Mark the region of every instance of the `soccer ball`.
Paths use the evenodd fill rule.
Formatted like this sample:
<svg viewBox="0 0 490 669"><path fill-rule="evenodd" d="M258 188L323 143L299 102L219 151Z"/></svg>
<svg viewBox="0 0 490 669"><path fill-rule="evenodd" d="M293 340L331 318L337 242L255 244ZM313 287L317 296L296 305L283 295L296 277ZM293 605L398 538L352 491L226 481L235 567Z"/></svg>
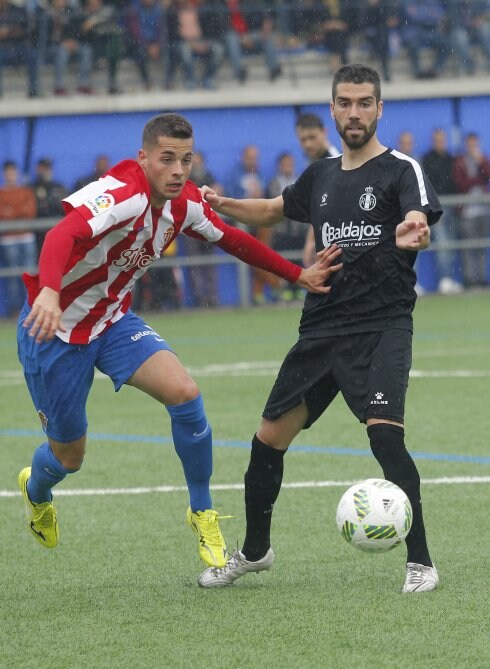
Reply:
<svg viewBox="0 0 490 669"><path fill-rule="evenodd" d="M409 500L400 487L387 480L374 478L362 481L352 486L343 494L337 507L336 520L339 530L347 542L358 549L368 552L379 552L391 550L401 543L405 538L410 530L412 521L412 508Z"/></svg>

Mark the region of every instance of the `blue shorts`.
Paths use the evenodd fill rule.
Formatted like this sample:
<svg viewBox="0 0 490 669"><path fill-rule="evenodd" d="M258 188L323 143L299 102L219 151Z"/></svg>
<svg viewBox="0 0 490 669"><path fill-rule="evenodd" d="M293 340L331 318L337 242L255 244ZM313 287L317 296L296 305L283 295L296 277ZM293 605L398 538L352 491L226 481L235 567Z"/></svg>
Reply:
<svg viewBox="0 0 490 669"><path fill-rule="evenodd" d="M87 431L86 401L93 382L95 369L110 377L117 392L150 356L161 350L172 350L167 343L148 325L130 310L98 338L86 345L69 344L56 337L49 342L37 343L33 337L28 336L28 330L21 325L31 309L26 302L20 314L18 324L18 353L30 394L44 430L50 438L63 443L74 441L82 437Z"/></svg>

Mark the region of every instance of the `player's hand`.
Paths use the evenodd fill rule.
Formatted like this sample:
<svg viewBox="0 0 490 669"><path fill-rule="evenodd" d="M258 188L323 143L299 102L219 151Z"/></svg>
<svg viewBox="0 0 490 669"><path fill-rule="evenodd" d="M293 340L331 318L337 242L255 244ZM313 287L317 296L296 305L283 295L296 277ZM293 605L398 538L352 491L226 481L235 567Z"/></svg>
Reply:
<svg viewBox="0 0 490 669"><path fill-rule="evenodd" d="M23 322L23 327L29 329L28 333L30 337L35 337L35 341L39 343L53 339L57 330L67 332L61 322L61 318L62 312L60 306L59 293L48 287L43 287L35 300L29 314Z"/></svg>
<svg viewBox="0 0 490 669"><path fill-rule="evenodd" d="M213 209L219 212L222 204L222 197L212 188L204 184L200 189L201 195L204 200L208 202Z"/></svg>
<svg viewBox="0 0 490 669"><path fill-rule="evenodd" d="M396 246L403 250L410 250L414 251L426 249L429 245L430 241L430 228L426 221L420 220L405 220L396 227Z"/></svg>
<svg viewBox="0 0 490 669"><path fill-rule="evenodd" d="M317 261L307 269L303 269L296 283L311 292L327 294L331 291L331 286L325 286L325 283L332 274L342 269L343 265L341 262L337 262L343 250L335 244L317 253Z"/></svg>

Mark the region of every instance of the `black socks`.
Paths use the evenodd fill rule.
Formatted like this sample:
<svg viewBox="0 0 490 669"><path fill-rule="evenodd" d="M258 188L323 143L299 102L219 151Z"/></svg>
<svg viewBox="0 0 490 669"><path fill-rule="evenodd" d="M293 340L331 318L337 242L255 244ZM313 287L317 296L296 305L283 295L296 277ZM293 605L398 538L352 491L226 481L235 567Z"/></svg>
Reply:
<svg viewBox="0 0 490 669"><path fill-rule="evenodd" d="M406 539L407 551L407 562L413 562L429 566L433 566L429 555L422 512L422 506L420 496L420 478L415 464L405 447L404 440L404 428L395 425L383 423L368 426L367 431L370 441L372 452L382 468L385 479L391 481L400 487L406 494L412 506L413 516L412 527Z"/></svg>
<svg viewBox="0 0 490 669"><path fill-rule="evenodd" d="M246 535L242 551L247 560L254 561L260 560L267 552L270 547L270 531L273 507L279 493L282 484L284 451L277 450L263 443L255 435L252 441L252 448L249 466L244 478L245 482L245 501L247 526Z"/></svg>

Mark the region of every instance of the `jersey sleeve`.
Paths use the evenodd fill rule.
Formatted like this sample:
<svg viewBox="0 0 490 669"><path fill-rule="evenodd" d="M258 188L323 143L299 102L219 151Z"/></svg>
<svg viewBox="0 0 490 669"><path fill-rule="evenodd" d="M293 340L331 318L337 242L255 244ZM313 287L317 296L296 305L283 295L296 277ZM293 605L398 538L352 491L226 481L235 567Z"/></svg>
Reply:
<svg viewBox="0 0 490 669"><path fill-rule="evenodd" d="M24 274L23 279L28 292L28 300L31 305L42 287L48 287L60 293L63 274L71 256L75 243L91 238L93 232L86 220L76 211L72 211L53 228L46 235L42 248L39 260L39 271L37 275Z"/></svg>
<svg viewBox="0 0 490 669"><path fill-rule="evenodd" d="M189 236L214 243L228 253L251 265L273 273L291 283L295 283L301 274L302 268L284 258L249 234L225 223L201 196L199 190L192 183L186 189L186 195L189 199L189 223L182 231Z"/></svg>
<svg viewBox="0 0 490 669"><path fill-rule="evenodd" d="M214 225L224 233L220 240L216 242L219 247L248 264L255 267L260 268L273 273L291 283L295 283L298 279L302 271L301 267L287 260L251 235L238 228L232 227L217 217Z"/></svg>
<svg viewBox="0 0 490 669"><path fill-rule="evenodd" d="M438 221L442 214L442 210L439 199L429 179L420 165L416 160L402 161L399 188L400 207L403 218L409 211L420 211L426 213L429 225L433 225Z"/></svg>
<svg viewBox="0 0 490 669"><path fill-rule="evenodd" d="M97 181L91 183L63 200L63 205L65 212L76 211L86 220L92 230L93 236L101 234L142 214L148 205L148 196L138 184L133 182L126 183L119 180L110 175L106 175Z"/></svg>
<svg viewBox="0 0 490 669"><path fill-rule="evenodd" d="M284 202L284 214L286 218L306 223L310 222L311 212L311 201L313 178L315 171L314 163L306 169L294 183L286 187L282 194Z"/></svg>

